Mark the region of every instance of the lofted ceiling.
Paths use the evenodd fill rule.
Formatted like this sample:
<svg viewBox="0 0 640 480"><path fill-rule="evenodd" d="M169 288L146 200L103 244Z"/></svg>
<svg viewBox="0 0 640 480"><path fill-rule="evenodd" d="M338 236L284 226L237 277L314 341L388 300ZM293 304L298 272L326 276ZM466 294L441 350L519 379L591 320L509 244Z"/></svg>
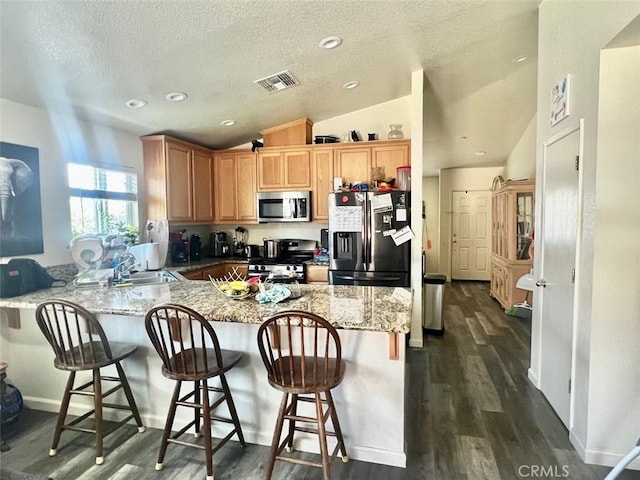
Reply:
<svg viewBox="0 0 640 480"><path fill-rule="evenodd" d="M542 0L339 0L222 0L14 1L0 0L0 97L23 104L40 107L140 135L166 133L217 149L240 145L259 137L259 131L306 116L317 122L411 94L411 71L425 70L423 175L434 175L441 168L502 165L536 113L537 9ZM270 95L253 81L288 69L301 85ZM334 35L344 39L334 51L319 48L320 39ZM180 103L165 101L165 94L176 91L187 92L190 98ZM124 103L133 97L149 101L145 108L129 109ZM351 79L361 82L358 88L346 91L342 86ZM221 120L236 119L234 127L222 127ZM512 61L523 54L530 58L520 64ZM482 158L473 154L477 151L487 151Z"/></svg>

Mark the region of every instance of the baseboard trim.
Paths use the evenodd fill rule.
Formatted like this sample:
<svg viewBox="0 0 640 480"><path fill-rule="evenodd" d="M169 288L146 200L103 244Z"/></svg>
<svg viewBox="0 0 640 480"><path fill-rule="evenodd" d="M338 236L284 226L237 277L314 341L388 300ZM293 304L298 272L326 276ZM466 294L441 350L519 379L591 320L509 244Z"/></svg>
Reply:
<svg viewBox="0 0 640 480"><path fill-rule="evenodd" d="M406 455L404 451L397 451L350 444L348 434L344 438L350 459L397 467L406 468ZM60 406L60 401L34 397L26 396L23 398L25 407L36 410L58 413ZM306 452L319 454L319 449L317 437L301 433L296 435L294 449ZM243 434L247 443L270 446L272 439L272 432L265 433L256 431L243 426ZM163 429L166 418L162 416L145 414L141 413L144 425L150 428ZM103 413L104 419L110 421L120 421L128 415L128 411L105 409ZM69 406L68 413L75 416L84 414L90 406L72 402ZM229 431L229 425L224 424L220 426L214 426L213 436L224 437ZM175 420L176 424L185 424L193 419L192 414L181 415L178 410ZM332 451L336 443L334 438L328 438L329 451ZM235 436L231 439L237 441Z"/></svg>
<svg viewBox="0 0 640 480"><path fill-rule="evenodd" d="M540 387L539 380L531 368L529 368L527 372L528 377L532 384L539 390L540 390Z"/></svg>

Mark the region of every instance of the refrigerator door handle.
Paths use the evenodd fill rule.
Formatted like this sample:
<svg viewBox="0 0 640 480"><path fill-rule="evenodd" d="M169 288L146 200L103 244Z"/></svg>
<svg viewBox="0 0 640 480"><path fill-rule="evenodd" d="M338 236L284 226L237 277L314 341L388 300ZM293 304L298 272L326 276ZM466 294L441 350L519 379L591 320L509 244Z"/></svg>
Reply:
<svg viewBox="0 0 640 480"><path fill-rule="evenodd" d="M363 238L364 256L363 261L366 266L365 269L368 270L368 267L371 262L371 231L370 204L369 197L367 194L363 202L364 227Z"/></svg>

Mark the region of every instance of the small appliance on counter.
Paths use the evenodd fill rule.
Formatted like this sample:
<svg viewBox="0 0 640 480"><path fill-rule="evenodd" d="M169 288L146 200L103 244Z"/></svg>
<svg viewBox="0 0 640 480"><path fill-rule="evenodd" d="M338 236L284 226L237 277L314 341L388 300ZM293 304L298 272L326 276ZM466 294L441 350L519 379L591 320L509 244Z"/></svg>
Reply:
<svg viewBox="0 0 640 480"><path fill-rule="evenodd" d="M208 256L213 257L225 257L231 255L231 250L226 232L220 231L216 232L212 232L209 237L209 249Z"/></svg>
<svg viewBox="0 0 640 480"><path fill-rule="evenodd" d="M183 230L179 233L170 233L170 247L171 263L184 263L188 262L189 258L189 243L182 237L187 230Z"/></svg>
<svg viewBox="0 0 640 480"><path fill-rule="evenodd" d="M248 232L246 228L239 226L235 229L235 235L233 241L234 255L241 256L246 255L244 250L247 244L248 236Z"/></svg>
<svg viewBox="0 0 640 480"><path fill-rule="evenodd" d="M251 244L252 245L247 245L244 249L244 254L248 259L260 257L259 247L260 246Z"/></svg>
<svg viewBox="0 0 640 480"><path fill-rule="evenodd" d="M201 249L202 245L200 236L196 234L192 234L190 238L189 247L189 259L192 261L201 261Z"/></svg>

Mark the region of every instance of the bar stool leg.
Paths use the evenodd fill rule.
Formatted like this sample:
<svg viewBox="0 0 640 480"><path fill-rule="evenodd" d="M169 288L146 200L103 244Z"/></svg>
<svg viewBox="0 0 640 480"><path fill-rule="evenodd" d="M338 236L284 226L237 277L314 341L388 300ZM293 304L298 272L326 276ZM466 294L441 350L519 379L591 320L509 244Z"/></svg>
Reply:
<svg viewBox="0 0 640 480"><path fill-rule="evenodd" d="M278 415L271 446L269 463L266 474L266 479L269 480L271 479L278 451L279 444L284 421L284 416L288 401L289 393L283 393L281 404Z"/></svg>
<svg viewBox="0 0 640 480"><path fill-rule="evenodd" d="M331 480L330 467L330 461L326 438L326 429L325 425L322 401L320 393L315 393L315 399L318 428L318 433L323 469L323 480Z"/></svg>
<svg viewBox="0 0 640 480"><path fill-rule="evenodd" d="M231 393L228 383L224 374L221 374L220 377L221 383L233 423L240 442L243 447L246 445L236 409Z"/></svg>
<svg viewBox="0 0 640 480"><path fill-rule="evenodd" d="M286 452L288 453L292 452L293 448L292 448L294 436L295 428L295 420L291 419L289 421L289 431L287 439L287 443L285 449ZM297 413L298 395L296 394L292 394L292 403L291 401L292 406L291 410L290 415L294 416L298 414Z"/></svg>
<svg viewBox="0 0 640 480"><path fill-rule="evenodd" d="M102 387L101 382L100 369L98 368L93 369L93 384L94 406L96 445L96 464L99 465L103 464L104 460L103 451L103 431L102 392Z"/></svg>
<svg viewBox="0 0 640 480"><path fill-rule="evenodd" d="M161 444L155 469L158 470L163 470L163 460L168 445L168 441L175 416L177 404L182 381L177 380L172 397L163 434L161 441Z"/></svg>
<svg viewBox="0 0 640 480"><path fill-rule="evenodd" d="M67 413L71 395L71 391L73 388L76 372L74 371L70 371L64 393L60 409L58 416L51 448L49 452L49 456L55 456L57 453L57 449L62 431L62 427L65 423Z"/></svg>
<svg viewBox="0 0 640 480"><path fill-rule="evenodd" d="M336 436L340 446L340 451L342 455L342 460L345 464L349 461L349 457L347 453L336 409L330 391L327 391L326 394L327 402L331 411L331 416L332 422Z"/></svg>
<svg viewBox="0 0 640 480"><path fill-rule="evenodd" d="M201 429L202 411L200 408L194 408L194 416L195 430L194 437L198 437L202 435ZM194 383L194 404L201 404L201 391L200 380L195 380Z"/></svg>
<svg viewBox="0 0 640 480"><path fill-rule="evenodd" d="M202 408L203 430L205 449L205 455L207 476L207 480L213 480L214 478L213 474L212 449L211 422L211 413L209 399L208 383L206 379L201 382L202 388Z"/></svg>
<svg viewBox="0 0 640 480"><path fill-rule="evenodd" d="M145 431L145 427L142 422L137 405L133 396L128 380L120 363L121 362L116 362L115 364L120 380L122 387L137 425L139 434Z"/></svg>

